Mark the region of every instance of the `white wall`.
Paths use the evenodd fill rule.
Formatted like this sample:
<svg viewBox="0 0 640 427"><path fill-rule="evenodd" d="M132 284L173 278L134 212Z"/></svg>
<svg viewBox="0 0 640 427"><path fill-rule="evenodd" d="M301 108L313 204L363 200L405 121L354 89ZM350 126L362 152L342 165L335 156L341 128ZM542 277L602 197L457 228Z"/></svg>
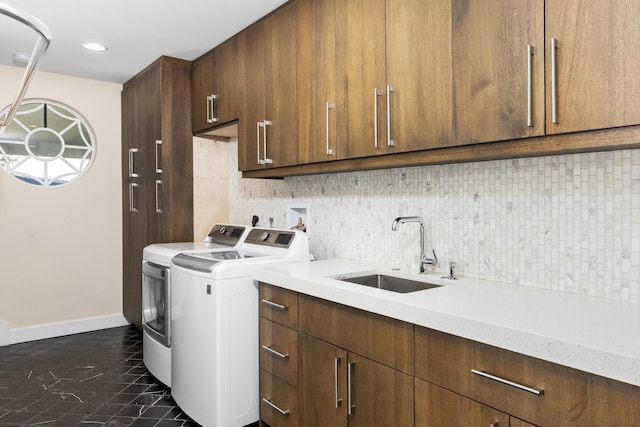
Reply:
<svg viewBox="0 0 640 427"><path fill-rule="evenodd" d="M65 324L88 318L118 319L122 317L121 182L120 162L121 140L120 94L122 85L40 72L36 73L26 98L50 98L66 104L83 114L93 128L97 142L96 156L90 171L78 181L56 188L41 188L18 181L0 168L0 318L8 322L12 330L60 323ZM4 108L11 101L23 70L15 67L0 66L0 108Z"/></svg>
<svg viewBox="0 0 640 427"><path fill-rule="evenodd" d="M359 172L286 178L282 180L241 179L239 172L230 175L230 220L247 224L255 213L261 218L260 226L268 226L268 217L274 217L276 227L285 227L287 202L310 202L310 248L317 259L344 258L369 260L400 267L418 268L419 236L417 224L403 224L396 233L391 230L392 221L399 216L421 215L427 223L426 246L437 251L444 273L450 261L457 261L460 275L510 283L591 295L639 303L640 261L640 150L621 150L595 153ZM237 170L236 148L231 150L230 170Z"/></svg>
<svg viewBox="0 0 640 427"><path fill-rule="evenodd" d="M214 224L219 223L228 223L229 205L229 143L205 138L193 137L193 155L194 197L194 241L202 241L207 235Z"/></svg>

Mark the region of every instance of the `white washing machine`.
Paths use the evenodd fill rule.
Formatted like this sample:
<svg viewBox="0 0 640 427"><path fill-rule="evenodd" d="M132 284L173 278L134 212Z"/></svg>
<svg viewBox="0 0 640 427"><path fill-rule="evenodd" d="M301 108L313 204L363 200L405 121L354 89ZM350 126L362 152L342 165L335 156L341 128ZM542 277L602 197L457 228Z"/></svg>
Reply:
<svg viewBox="0 0 640 427"><path fill-rule="evenodd" d="M206 427L238 427L257 422L259 418L258 361L258 288L252 277L256 269L278 263L309 260L308 240L305 233L295 230L256 229L249 232L244 242L235 250L180 254L173 258L171 265L172 277L171 315L172 335L172 396L182 411L198 423Z"/></svg>
<svg viewBox="0 0 640 427"><path fill-rule="evenodd" d="M215 224L203 242L196 242L153 244L145 247L143 251L142 302L143 346L143 362L150 373L166 386L171 387L171 337L170 308L171 280L170 261L177 254L184 251L193 251L234 248L240 245L246 236L250 227L220 224Z"/></svg>

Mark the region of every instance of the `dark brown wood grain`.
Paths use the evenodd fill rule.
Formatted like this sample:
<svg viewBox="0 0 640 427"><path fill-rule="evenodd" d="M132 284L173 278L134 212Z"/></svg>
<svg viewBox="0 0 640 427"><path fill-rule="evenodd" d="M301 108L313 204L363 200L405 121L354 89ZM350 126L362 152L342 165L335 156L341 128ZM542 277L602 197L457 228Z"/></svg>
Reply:
<svg viewBox="0 0 640 427"><path fill-rule="evenodd" d="M527 356L416 326L416 376L458 394L539 426L592 426L611 425L640 426L640 413L637 409L640 404L640 388ZM520 384L543 390L543 394L538 396L523 390L472 374L470 369L477 369Z"/></svg>
<svg viewBox="0 0 640 427"><path fill-rule="evenodd" d="M141 277L142 249L152 243L183 241L193 241L193 151L191 121L191 62L167 57L161 57L123 85L122 100L123 238L123 312L128 321L140 329L142 325ZM136 177L129 177L129 148L138 148L134 158ZM134 203L139 212L129 212L129 193L131 184L135 184L134 193ZM156 155L162 172L156 172ZM160 146L156 146L157 139L163 142ZM156 212L156 207L162 209L161 213Z"/></svg>

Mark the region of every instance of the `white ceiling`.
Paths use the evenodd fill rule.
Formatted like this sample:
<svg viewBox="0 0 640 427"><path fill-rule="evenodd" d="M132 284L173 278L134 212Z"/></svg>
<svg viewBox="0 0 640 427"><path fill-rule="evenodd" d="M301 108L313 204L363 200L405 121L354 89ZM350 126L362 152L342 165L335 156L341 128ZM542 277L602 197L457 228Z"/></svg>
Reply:
<svg viewBox="0 0 640 427"><path fill-rule="evenodd" d="M157 0L0 0L0 2L29 13L42 21L50 30L54 37L38 68L43 71L119 83L123 83L161 55L166 55L189 60L196 58L286 2L286 0L187 0L179 1ZM30 53L36 39L35 32L0 14L0 64L13 65L13 53ZM80 46L86 42L97 42L108 46L108 50L102 53L89 51Z"/></svg>

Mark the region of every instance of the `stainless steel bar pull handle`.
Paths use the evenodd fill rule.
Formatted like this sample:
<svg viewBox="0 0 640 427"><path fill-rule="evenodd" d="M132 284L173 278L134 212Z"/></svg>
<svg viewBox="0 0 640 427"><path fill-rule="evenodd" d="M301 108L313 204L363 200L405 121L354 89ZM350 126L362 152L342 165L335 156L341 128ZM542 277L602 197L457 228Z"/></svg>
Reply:
<svg viewBox="0 0 640 427"><path fill-rule="evenodd" d="M390 96L394 91L394 86L390 85L386 85L386 91L387 123L387 146L395 146L395 141L391 137L391 101Z"/></svg>
<svg viewBox="0 0 640 427"><path fill-rule="evenodd" d="M285 311L288 309L288 306L282 305L266 299L261 299L261 302L270 306L274 308L276 308L280 310Z"/></svg>
<svg viewBox="0 0 640 427"><path fill-rule="evenodd" d="M210 95L207 95L206 98L206 119L207 123L211 123L211 119L212 115L211 111L212 109L212 104Z"/></svg>
<svg viewBox="0 0 640 427"><path fill-rule="evenodd" d="M334 104L327 101L326 106L326 151L327 155L333 155L333 151L330 147L330 110L335 108Z"/></svg>
<svg viewBox="0 0 640 427"><path fill-rule="evenodd" d="M490 427L499 427L499 422L494 422L490 424Z"/></svg>
<svg viewBox="0 0 640 427"><path fill-rule="evenodd" d="M374 148L380 148L378 142L378 98L382 93L380 89L374 88Z"/></svg>
<svg viewBox="0 0 640 427"><path fill-rule="evenodd" d="M156 180L155 183L155 212L158 213L162 213L162 189L161 191L162 185L162 180Z"/></svg>
<svg viewBox="0 0 640 427"><path fill-rule="evenodd" d="M264 156L263 160L264 164L272 164L273 160L269 158L267 158L267 126L268 126L272 125L272 121L266 120L264 121L263 132Z"/></svg>
<svg viewBox="0 0 640 427"><path fill-rule="evenodd" d="M218 121L218 120L215 113L215 101L218 97L218 95L212 94L207 96L207 123L214 123Z"/></svg>
<svg viewBox="0 0 640 427"><path fill-rule="evenodd" d="M260 128L265 126L263 122L257 122L257 164L261 165L264 164L263 160L261 159L260 152Z"/></svg>
<svg viewBox="0 0 640 427"><path fill-rule="evenodd" d="M129 186L129 212L130 212L134 213L139 211L135 205L135 192L138 185L137 183L130 183Z"/></svg>
<svg viewBox="0 0 640 427"><path fill-rule="evenodd" d="M353 374L352 372L354 368L356 362L352 362L347 364L347 373L348 395L348 415L354 414L355 410L355 406L352 401L352 392L353 378Z"/></svg>
<svg viewBox="0 0 640 427"><path fill-rule="evenodd" d="M281 353L266 345L262 345L262 348L272 354L282 359L287 359L289 358L289 354L285 354Z"/></svg>
<svg viewBox="0 0 640 427"><path fill-rule="evenodd" d="M557 58L558 42L556 38L551 38L551 92L551 107L552 123L556 124L558 123L557 100Z"/></svg>
<svg viewBox="0 0 640 427"><path fill-rule="evenodd" d="M533 65L533 61L534 49L532 45L528 45L527 48L527 127L534 127L533 120L533 112L532 75L533 71L532 67Z"/></svg>
<svg viewBox="0 0 640 427"><path fill-rule="evenodd" d="M342 399L339 398L338 380L338 376L339 366L341 361L341 357L338 357L334 358L334 388L335 404L335 408L339 408L341 405Z"/></svg>
<svg viewBox="0 0 640 427"><path fill-rule="evenodd" d="M160 174L163 172L162 167L162 154L161 150L162 146L162 141L160 140L156 140L155 143L155 171Z"/></svg>
<svg viewBox="0 0 640 427"><path fill-rule="evenodd" d="M490 374L480 370L472 369L470 371L474 374L484 378L490 379L497 382L514 387L521 390L537 395L544 395L544 389L538 389L530 387L517 383L513 382L497 376Z"/></svg>
<svg viewBox="0 0 640 427"><path fill-rule="evenodd" d="M128 151L128 176L132 178L135 178L139 176L135 171L135 163L134 154L138 152L138 148L130 148Z"/></svg>
<svg viewBox="0 0 640 427"><path fill-rule="evenodd" d="M261 399L268 405L275 410L281 414L287 416L291 413L290 412L289 410L284 410L280 408L271 402L271 400L266 398Z"/></svg>

